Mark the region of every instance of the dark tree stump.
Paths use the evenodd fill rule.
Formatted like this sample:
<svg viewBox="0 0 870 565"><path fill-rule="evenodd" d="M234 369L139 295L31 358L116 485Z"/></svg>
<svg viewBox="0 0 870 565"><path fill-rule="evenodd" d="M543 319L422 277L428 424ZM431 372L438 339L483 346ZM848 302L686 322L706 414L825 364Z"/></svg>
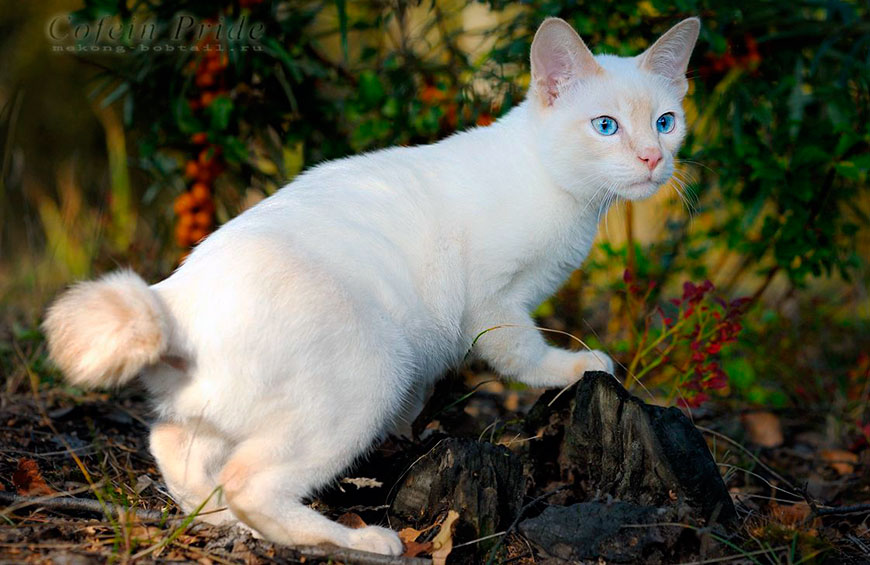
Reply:
<svg viewBox="0 0 870 565"><path fill-rule="evenodd" d="M507 527L519 511L525 490L521 459L504 447L468 439L450 438L441 441L433 450L411 468L404 480L391 506L390 513L405 523L419 529L432 524L438 516L452 509L460 515L454 535L456 540L467 541L493 534Z"/></svg>
<svg viewBox="0 0 870 565"><path fill-rule="evenodd" d="M675 510L643 506L626 502L614 501L610 503L596 502L587 502L566 506L551 506L538 516L521 522L519 526L520 533L539 548L545 554L558 559L575 562L579 561L617 563L658 563L665 558L683 533L683 529L677 526L656 525L674 520Z"/></svg>
<svg viewBox="0 0 870 565"><path fill-rule="evenodd" d="M705 519L726 522L736 518L734 507L717 467L701 434L679 409L648 405L628 393L616 379L607 373L593 372L586 374L573 391L566 391L553 408L547 406L554 397L554 393L545 394L530 413L530 425L543 427L544 439L536 449L559 442L559 478L573 481L579 498L587 500L609 494L618 500L656 507L678 506L685 503ZM532 452L533 461L545 454Z"/></svg>

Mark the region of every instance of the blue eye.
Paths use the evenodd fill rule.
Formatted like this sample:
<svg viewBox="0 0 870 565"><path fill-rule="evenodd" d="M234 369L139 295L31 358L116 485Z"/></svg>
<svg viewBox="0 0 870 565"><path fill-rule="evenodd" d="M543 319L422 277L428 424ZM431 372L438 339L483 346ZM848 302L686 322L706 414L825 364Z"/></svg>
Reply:
<svg viewBox="0 0 870 565"><path fill-rule="evenodd" d="M675 126L675 119L674 114L669 112L664 114L657 119L656 125L658 132L664 133L668 133L672 132Z"/></svg>
<svg viewBox="0 0 870 565"><path fill-rule="evenodd" d="M618 124L616 120L608 116L601 116L590 121L598 133L605 136L613 135L618 129Z"/></svg>

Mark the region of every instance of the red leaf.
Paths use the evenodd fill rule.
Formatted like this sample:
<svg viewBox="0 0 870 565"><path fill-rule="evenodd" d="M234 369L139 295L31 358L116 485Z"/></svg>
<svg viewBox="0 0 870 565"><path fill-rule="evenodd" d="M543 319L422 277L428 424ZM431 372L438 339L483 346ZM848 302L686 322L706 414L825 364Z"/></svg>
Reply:
<svg viewBox="0 0 870 565"><path fill-rule="evenodd" d="M433 545L431 541L421 543L414 541L405 542L405 550L401 557L416 557L423 553L428 554L432 552Z"/></svg>
<svg viewBox="0 0 870 565"><path fill-rule="evenodd" d="M12 483L18 494L26 496L54 494L52 493L56 492L47 485L39 470L37 463L33 459L19 458L17 469L12 473Z"/></svg>
<svg viewBox="0 0 870 565"><path fill-rule="evenodd" d="M358 514L352 512L348 512L338 517L336 521L341 524L352 529L358 529L366 527L367 525L364 521Z"/></svg>

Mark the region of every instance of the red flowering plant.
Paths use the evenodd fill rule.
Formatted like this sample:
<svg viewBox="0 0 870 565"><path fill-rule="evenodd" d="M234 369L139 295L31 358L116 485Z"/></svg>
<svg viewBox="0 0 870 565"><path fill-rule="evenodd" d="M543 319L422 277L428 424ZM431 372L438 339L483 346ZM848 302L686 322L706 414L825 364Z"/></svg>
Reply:
<svg viewBox="0 0 870 565"><path fill-rule="evenodd" d="M653 376L657 384L670 385L670 401L678 396L681 404L695 408L710 398L711 391L724 391L728 386L728 377L722 367L720 357L723 347L736 341L743 326L741 320L752 299L740 298L729 301L715 295L713 284L708 280L698 285L688 281L684 283L682 295L660 304L652 299L656 286L653 281L643 284L627 269L624 274L627 308L633 319L641 319L641 328L635 332L636 338L633 356L627 368L626 386Z"/></svg>

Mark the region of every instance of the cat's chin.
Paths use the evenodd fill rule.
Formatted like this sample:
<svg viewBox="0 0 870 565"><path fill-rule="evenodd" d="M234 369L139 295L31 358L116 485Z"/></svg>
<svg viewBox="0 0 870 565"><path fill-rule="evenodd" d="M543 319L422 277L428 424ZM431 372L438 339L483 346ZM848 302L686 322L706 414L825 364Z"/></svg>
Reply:
<svg viewBox="0 0 870 565"><path fill-rule="evenodd" d="M649 180L640 182L620 187L614 191L624 199L634 201L643 200L650 197L657 192L657 191L662 184L651 180Z"/></svg>

